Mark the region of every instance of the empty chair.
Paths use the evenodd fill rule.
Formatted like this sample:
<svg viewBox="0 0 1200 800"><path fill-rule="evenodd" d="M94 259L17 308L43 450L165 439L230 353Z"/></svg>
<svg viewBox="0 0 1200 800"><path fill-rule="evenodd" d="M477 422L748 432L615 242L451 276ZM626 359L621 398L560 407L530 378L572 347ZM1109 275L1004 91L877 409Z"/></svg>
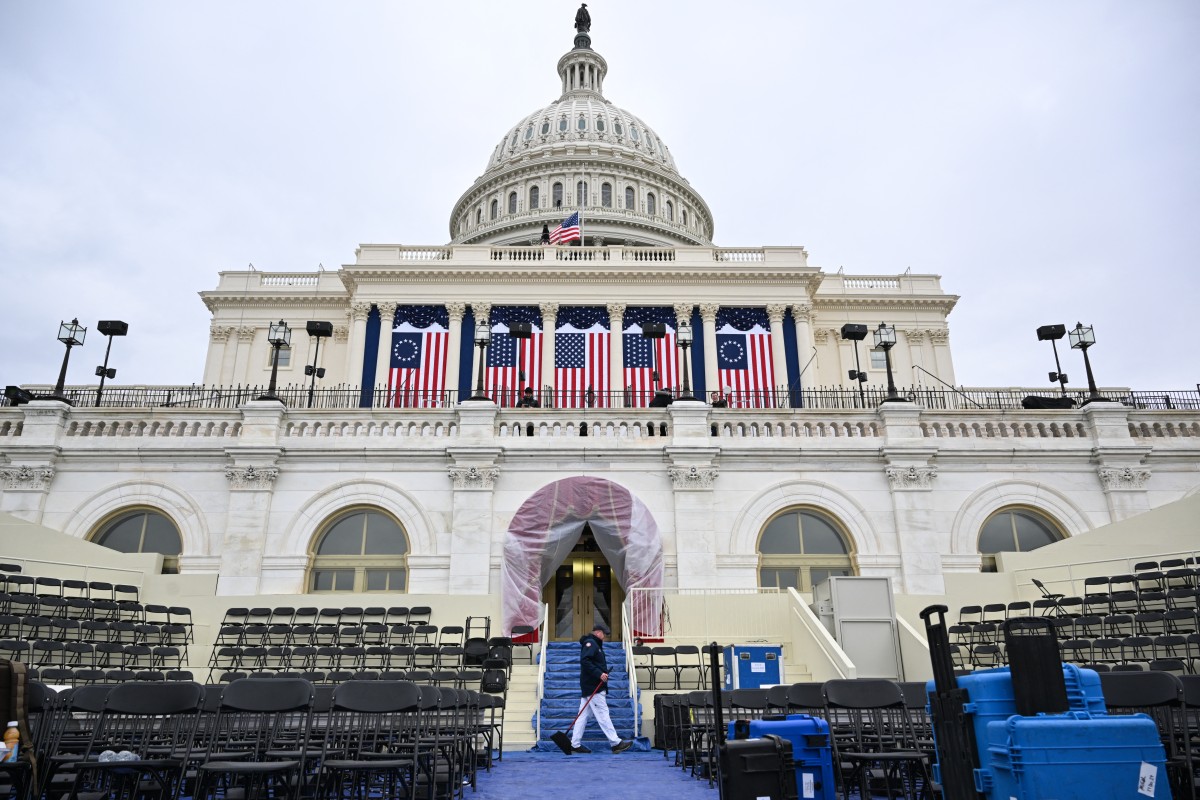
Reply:
<svg viewBox="0 0 1200 800"><path fill-rule="evenodd" d="M631 654L634 666L634 680L638 682L639 686L642 685L639 671L645 674L645 684L646 688L652 687L652 671L651 666L652 648L645 645L633 645L631 649Z"/></svg>
<svg viewBox="0 0 1200 800"><path fill-rule="evenodd" d="M768 708L767 690L762 688L744 688L731 691L730 704L736 718L743 719L760 719L766 715Z"/></svg>
<svg viewBox="0 0 1200 800"><path fill-rule="evenodd" d="M1111 612L1111 604L1110 595L1106 592L1088 594L1084 596L1084 601L1081 609L1084 615L1090 615L1105 616Z"/></svg>
<svg viewBox="0 0 1200 800"><path fill-rule="evenodd" d="M1139 602L1138 593L1133 590L1119 590L1110 593L1110 608L1113 614L1135 614L1141 612L1141 606Z"/></svg>
<svg viewBox="0 0 1200 800"><path fill-rule="evenodd" d="M1166 612L1163 617L1164 625L1168 634L1186 635L1197 632L1199 620L1195 609L1173 609Z"/></svg>
<svg viewBox="0 0 1200 800"><path fill-rule="evenodd" d="M975 624L983 621L983 610L982 606L976 605L968 605L960 608L958 615L958 624Z"/></svg>
<svg viewBox="0 0 1200 800"><path fill-rule="evenodd" d="M1035 609L1041 602L1041 608L1044 613L1058 610L1058 601L1064 597L1064 594L1050 592L1042 582L1036 578L1032 578L1030 582L1038 589L1042 596L1041 601L1035 601Z"/></svg>
<svg viewBox="0 0 1200 800"><path fill-rule="evenodd" d="M1192 751L1190 746L1184 698L1184 687L1179 678L1166 672L1112 672L1099 675L1108 714L1125 714L1144 713L1154 719L1167 755L1167 772L1173 796L1177 798L1194 798Z"/></svg>
<svg viewBox="0 0 1200 800"><path fill-rule="evenodd" d="M1138 600L1140 609L1144 612L1162 612L1168 609L1168 601L1165 591L1158 589L1140 590Z"/></svg>
<svg viewBox="0 0 1200 800"><path fill-rule="evenodd" d="M523 648L527 653L529 663L533 664L533 635L537 632L535 627L527 625L516 625L511 629L510 636L513 641L514 652L516 648Z"/></svg>
<svg viewBox="0 0 1200 800"><path fill-rule="evenodd" d="M705 688L705 671L699 647L695 645L678 645L676 649L676 682L680 689L684 688L685 678L694 672L695 688Z"/></svg>
<svg viewBox="0 0 1200 800"><path fill-rule="evenodd" d="M992 603L983 605L981 620L983 622L989 622L996 623L1003 622L1007 617L1007 606L1003 603Z"/></svg>
<svg viewBox="0 0 1200 800"><path fill-rule="evenodd" d="M410 608L408 623L416 626L429 624L432 616L432 608L428 606L415 606Z"/></svg>
<svg viewBox="0 0 1200 800"><path fill-rule="evenodd" d="M1070 639L1060 643L1060 649L1063 661L1082 664L1093 662L1092 641L1088 639Z"/></svg>
<svg viewBox="0 0 1200 800"><path fill-rule="evenodd" d="M1166 633L1166 627L1165 614L1162 612L1143 612L1134 615L1134 619L1135 629L1138 635L1149 636L1154 636L1161 635Z"/></svg>
<svg viewBox="0 0 1200 800"><path fill-rule="evenodd" d="M462 646L464 638L464 630L463 626L453 625L442 627L439 632L437 642L442 645Z"/></svg>
<svg viewBox="0 0 1200 800"><path fill-rule="evenodd" d="M674 647L662 645L650 647L650 662L648 666L651 691L657 687L659 673L665 672L669 674L672 688L678 688L676 680L677 673L676 668L676 652Z"/></svg>
<svg viewBox="0 0 1200 800"><path fill-rule="evenodd" d="M428 770L432 755L430 742L421 743L418 727L421 693L414 683L395 681L351 681L335 687L323 740L315 796L319 798L338 798L354 796L413 797L418 769Z"/></svg>
<svg viewBox="0 0 1200 800"><path fill-rule="evenodd" d="M1122 638L1135 634L1135 626L1133 616L1126 614L1113 614L1104 618L1105 637Z"/></svg>
<svg viewBox="0 0 1200 800"><path fill-rule="evenodd" d="M1019 600L1008 603L1006 611L1006 618L1028 617L1032 615L1032 602L1025 600Z"/></svg>
<svg viewBox="0 0 1200 800"><path fill-rule="evenodd" d="M1104 629L1102 617L1096 616L1082 616L1077 618L1073 622L1073 626L1074 638L1082 638L1086 639L1099 638L1104 635Z"/></svg>

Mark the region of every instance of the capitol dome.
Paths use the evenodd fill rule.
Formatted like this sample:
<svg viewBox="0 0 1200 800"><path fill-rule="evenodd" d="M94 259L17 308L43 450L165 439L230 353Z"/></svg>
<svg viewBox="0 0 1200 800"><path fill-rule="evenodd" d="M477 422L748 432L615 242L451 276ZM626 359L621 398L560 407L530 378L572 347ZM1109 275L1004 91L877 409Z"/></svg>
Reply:
<svg viewBox="0 0 1200 800"><path fill-rule="evenodd" d="M638 246L711 245L713 226L710 208L679 173L670 150L658 134L640 118L606 100L602 91L608 63L590 47L590 36L578 35L575 45L557 64L562 94L550 105L526 115L508 129L492 152L485 171L457 201L449 221L452 243L469 244L526 245L538 243L543 225L553 228L574 211L580 211L586 245L623 244Z"/></svg>

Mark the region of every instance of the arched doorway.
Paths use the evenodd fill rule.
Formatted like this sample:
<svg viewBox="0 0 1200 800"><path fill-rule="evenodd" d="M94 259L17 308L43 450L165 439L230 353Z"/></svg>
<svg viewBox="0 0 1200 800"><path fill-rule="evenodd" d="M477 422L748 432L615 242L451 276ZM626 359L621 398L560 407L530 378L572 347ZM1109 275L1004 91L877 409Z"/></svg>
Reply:
<svg viewBox="0 0 1200 800"><path fill-rule="evenodd" d="M513 517L505 544L502 571L502 596L505 632L515 625L537 626L544 588L550 585L549 593L562 594L557 586L559 569L570 563L571 601L583 598L578 609L567 607L572 634L576 625L591 625L597 611L597 591L601 591L600 604L609 603L612 618L619 618L619 592L634 596L634 634L648 636L661 635L661 598L653 590L662 586L663 560L661 536L648 508L621 485L596 477L571 477L547 485L528 498ZM602 566L600 581L609 580L609 587L597 586L596 567ZM550 618L552 632L558 630L554 616ZM566 638L568 620L564 620L562 638Z"/></svg>
<svg viewBox="0 0 1200 800"><path fill-rule="evenodd" d="M583 531L565 561L557 567L552 578L543 588L543 601L548 606L549 636L552 641L574 641L592 630L596 623L603 623L611 629L613 639L621 636L622 617L620 607L624 597L623 589L605 555L599 548L589 526L585 524Z"/></svg>

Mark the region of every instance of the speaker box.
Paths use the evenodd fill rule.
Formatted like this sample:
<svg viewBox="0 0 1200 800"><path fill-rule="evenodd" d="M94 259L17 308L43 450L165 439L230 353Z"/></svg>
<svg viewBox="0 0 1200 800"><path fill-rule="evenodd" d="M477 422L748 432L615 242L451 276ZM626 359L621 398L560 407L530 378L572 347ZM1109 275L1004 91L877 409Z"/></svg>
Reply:
<svg viewBox="0 0 1200 800"><path fill-rule="evenodd" d="M325 337L332 336L333 330L333 323L326 321L308 321L306 325L306 331L310 336Z"/></svg>
<svg viewBox="0 0 1200 800"><path fill-rule="evenodd" d="M867 326L864 324L859 324L847 323L841 327L841 339L860 341L866 338L867 332Z"/></svg>
<svg viewBox="0 0 1200 800"><path fill-rule="evenodd" d="M643 338L651 338L656 339L661 338L665 338L666 334L666 327L665 323L645 323L641 326Z"/></svg>
<svg viewBox="0 0 1200 800"><path fill-rule="evenodd" d="M532 338L532 327L531 323L509 323L509 335L514 338Z"/></svg>

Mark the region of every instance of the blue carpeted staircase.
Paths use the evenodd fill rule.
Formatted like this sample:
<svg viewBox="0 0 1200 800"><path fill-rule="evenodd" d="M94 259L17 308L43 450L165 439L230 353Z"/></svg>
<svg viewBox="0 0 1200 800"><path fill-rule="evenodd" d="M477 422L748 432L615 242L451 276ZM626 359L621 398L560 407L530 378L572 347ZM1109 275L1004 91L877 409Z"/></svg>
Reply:
<svg viewBox="0 0 1200 800"><path fill-rule="evenodd" d="M539 712L541 716L541 739L536 746L538 750L558 750L550 738L557 731L567 731L579 709L580 694L579 679L579 660L580 644L571 642L547 643L545 689ZM611 719L619 737L626 739L633 735L635 709L629 693L629 681L623 646L618 642L604 644L606 659L610 669L608 703ZM584 744L597 752L607 752L608 742L593 719L589 719L584 735Z"/></svg>

